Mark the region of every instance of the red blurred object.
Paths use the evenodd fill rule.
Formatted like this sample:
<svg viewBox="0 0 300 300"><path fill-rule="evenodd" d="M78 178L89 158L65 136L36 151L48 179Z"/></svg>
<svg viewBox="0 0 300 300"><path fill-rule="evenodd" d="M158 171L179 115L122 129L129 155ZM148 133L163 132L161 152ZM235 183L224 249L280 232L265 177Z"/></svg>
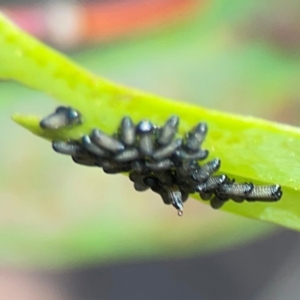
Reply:
<svg viewBox="0 0 300 300"><path fill-rule="evenodd" d="M60 46L67 47L76 46L81 43L102 42L112 41L124 37L148 32L157 28L168 25L186 18L193 12L199 8L206 1L192 0L123 0L107 1L88 3L90 2L78 3L66 0L58 2L55 1L45 5L39 5L15 6L3 7L1 10L16 23L25 30L39 38L43 39Z"/></svg>

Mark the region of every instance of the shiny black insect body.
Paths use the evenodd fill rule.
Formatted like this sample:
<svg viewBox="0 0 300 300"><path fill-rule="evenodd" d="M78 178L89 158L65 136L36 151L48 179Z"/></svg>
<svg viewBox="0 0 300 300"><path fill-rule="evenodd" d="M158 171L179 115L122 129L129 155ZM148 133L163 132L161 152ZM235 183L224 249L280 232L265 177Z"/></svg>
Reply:
<svg viewBox="0 0 300 300"><path fill-rule="evenodd" d="M65 142L63 141L53 141L52 146L55 151L61 154L71 155L71 156L80 154L83 150L83 148L78 142L74 141Z"/></svg>
<svg viewBox="0 0 300 300"><path fill-rule="evenodd" d="M92 132L91 137L91 139L95 145L96 145L101 149L105 151L109 151L113 153L116 153L121 151L125 149L125 147L122 142L121 142L113 137L110 136L106 134L98 129L94 129Z"/></svg>
<svg viewBox="0 0 300 300"><path fill-rule="evenodd" d="M245 201L251 202L256 201L270 202L279 200L282 195L281 187L277 185L255 185L251 182L245 183L238 183L223 174L216 175L221 165L221 160L217 158L204 162L209 153L207 149L201 149L208 130L208 124L201 122L180 138L177 133L180 120L177 116L172 116L160 127L153 124L148 120L143 120L136 125L128 115L122 119L116 132L111 136L96 128L88 135L84 135L79 141L53 141L53 149L57 152L71 156L74 162L82 165L99 167L109 174L115 174L125 172L129 172L129 178L133 183L135 190L142 192L147 190L151 190L160 195L165 204L171 205L177 209L180 216L183 212L183 204L190 194L198 193L201 198L210 202L212 208L221 208L227 201L232 200L237 203ZM42 120L40 124L43 129L52 130L70 126L76 126L82 122L81 114L72 108L64 107L58 107L56 111Z"/></svg>
<svg viewBox="0 0 300 300"><path fill-rule="evenodd" d="M139 150L142 156L146 157L150 157L153 155L154 147L154 133L155 129L153 125L150 121L146 120L144 120L139 123L136 128L136 131L138 139L138 144Z"/></svg>
<svg viewBox="0 0 300 300"><path fill-rule="evenodd" d="M75 125L79 124L82 122L82 118L80 113L74 109L70 107L66 107L60 106L55 110L55 112L44 118L40 123L41 128L46 129L55 130Z"/></svg>
<svg viewBox="0 0 300 300"><path fill-rule="evenodd" d="M166 146L170 144L173 140L177 132L179 123L179 118L176 116L171 116L166 122L158 131L158 135L157 142L159 145Z"/></svg>
<svg viewBox="0 0 300 300"><path fill-rule="evenodd" d="M135 145L136 139L136 129L134 124L130 117L124 117L121 122L119 130L119 134L121 142L127 147L132 147Z"/></svg>

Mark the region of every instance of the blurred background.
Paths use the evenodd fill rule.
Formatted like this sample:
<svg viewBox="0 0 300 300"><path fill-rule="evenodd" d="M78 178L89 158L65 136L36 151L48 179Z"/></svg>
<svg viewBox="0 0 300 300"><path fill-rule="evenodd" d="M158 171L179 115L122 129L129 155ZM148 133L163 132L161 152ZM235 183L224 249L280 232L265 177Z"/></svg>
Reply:
<svg viewBox="0 0 300 300"><path fill-rule="evenodd" d="M70 159L53 153L50 144L32 135L13 123L9 117L13 112L48 114L56 107L55 99L11 82L0 82L0 112L2 144L0 148L0 299L55 299L59 300L128 299L184 299L189 300L248 299L259 300L299 299L300 261L300 238L298 233L272 225L216 211L198 201L190 200L185 207L184 218L178 218L175 210L163 204L152 192L136 193L126 176L106 176L101 170L75 165ZM300 92L300 2L296 0L283 1L277 0L90 0L83 1L23 0L0 0L0 9L22 28L52 46L64 52L74 60L93 72L114 81L164 96L224 111L255 116L299 126Z"/></svg>

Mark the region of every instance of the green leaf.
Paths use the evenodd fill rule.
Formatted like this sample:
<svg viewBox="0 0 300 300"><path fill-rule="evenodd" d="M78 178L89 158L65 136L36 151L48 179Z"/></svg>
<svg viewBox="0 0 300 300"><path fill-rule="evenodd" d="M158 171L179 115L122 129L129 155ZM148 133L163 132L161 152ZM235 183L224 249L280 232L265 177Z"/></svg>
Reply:
<svg viewBox="0 0 300 300"><path fill-rule="evenodd" d="M58 53L42 44L20 30L2 16L0 16L0 58L1 62L0 71L0 77L7 79L13 79L32 88L45 92L64 104L72 106L81 112L84 117L84 125L69 129L60 130L55 133L39 128L39 117L29 116L24 116L17 114L13 117L16 122L38 135L47 139L61 139L78 138L98 127L110 133L114 132L118 125L122 116L129 115L136 121L147 117L157 124L161 124L172 114L177 114L181 117L180 133L185 132L200 120L208 122L209 128L209 133L205 146L210 152L210 158L219 157L222 161L221 171L239 180L252 181L256 183L267 184L276 183L282 185L284 193L282 200L277 203L248 203L242 204L228 203L222 209L242 215L276 223L295 229L300 229L300 209L298 204L300 175L299 176L300 129L253 118L228 114L174 101L115 84L100 78L84 70Z"/></svg>

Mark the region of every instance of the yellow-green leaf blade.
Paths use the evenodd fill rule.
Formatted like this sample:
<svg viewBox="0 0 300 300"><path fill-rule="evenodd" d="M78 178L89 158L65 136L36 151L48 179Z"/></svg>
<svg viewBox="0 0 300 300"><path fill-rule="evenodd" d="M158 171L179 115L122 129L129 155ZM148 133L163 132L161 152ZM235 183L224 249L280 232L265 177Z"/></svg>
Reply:
<svg viewBox="0 0 300 300"><path fill-rule="evenodd" d="M223 161L221 171L238 179L252 181L264 184L278 183L284 187L284 196L280 202L268 204L256 203L248 203L241 205L233 203L226 204L224 209L244 215L277 223L293 228L300 229L300 211L298 203L299 176L298 171L299 167L300 131L294 128L251 118L240 117L205 109L176 102L128 88L119 86L97 77L77 66L64 57L25 34L8 22L5 18L0 17L0 29L3 34L0 39L0 58L3 63L0 68L0 77L14 79L24 84L47 93L58 99L62 103L69 105L79 110L84 115L84 122L82 126L63 130L53 133L39 128L39 119L34 117L14 116L15 121L37 134L48 139L59 139L78 138L91 131L94 127L99 127L110 133L114 132L120 120L123 115L131 115L135 122L146 117L158 124L162 124L169 115L176 114L181 117L180 133L184 132L200 121L206 121L209 126L209 133L205 146L210 150L211 158L218 157ZM13 59L16 64L10 64Z"/></svg>

